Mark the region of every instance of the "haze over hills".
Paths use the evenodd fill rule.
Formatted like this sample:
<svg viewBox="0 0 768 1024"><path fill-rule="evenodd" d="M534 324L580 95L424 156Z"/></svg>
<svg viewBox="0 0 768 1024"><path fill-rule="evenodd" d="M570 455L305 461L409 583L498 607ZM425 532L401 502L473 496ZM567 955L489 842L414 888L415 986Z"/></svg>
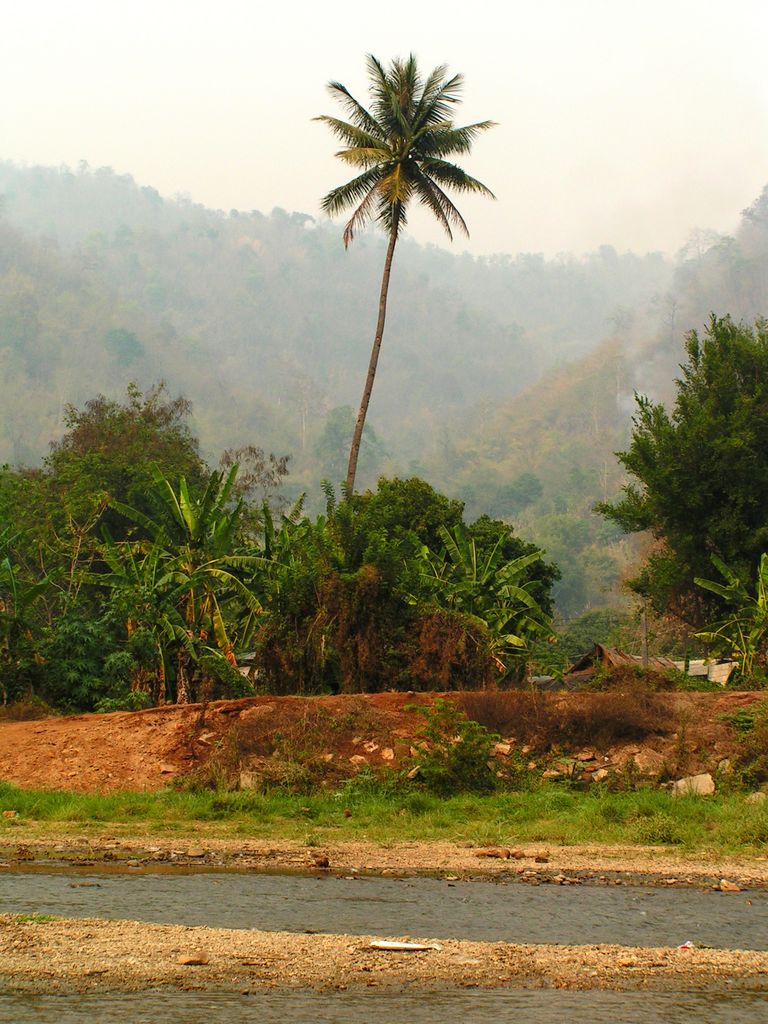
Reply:
<svg viewBox="0 0 768 1024"><path fill-rule="evenodd" d="M0 167L0 402L0 461L36 463L61 429L65 404L82 402L100 392L118 398L131 380L146 388L161 379L194 402L194 425L214 462L223 447L251 443L292 456L289 491L317 494L320 478L340 479L350 411L358 402L373 330L384 244L376 234L363 234L346 253L337 227L301 213L210 211L181 196L170 200L108 169L22 168L4 162ZM560 606L568 615L606 600L602 587L617 580L629 555L625 545L588 512L595 500L616 493L621 475L612 454L625 440L636 390L664 398L672 382L685 330L702 325L711 310L751 320L768 310L768 196L764 191L731 238L698 232L676 260L602 249L585 257L521 255L477 258L404 241L397 254L386 335L369 420L375 434L364 452L359 483L363 487L381 474L419 473L443 491L466 498L470 512L509 518L565 563Z"/></svg>

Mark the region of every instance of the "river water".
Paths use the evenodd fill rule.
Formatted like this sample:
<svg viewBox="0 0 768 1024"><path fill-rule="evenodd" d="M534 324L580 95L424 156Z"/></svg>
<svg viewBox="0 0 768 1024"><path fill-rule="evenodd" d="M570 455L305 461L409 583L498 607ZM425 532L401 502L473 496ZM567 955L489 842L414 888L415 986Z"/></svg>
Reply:
<svg viewBox="0 0 768 1024"><path fill-rule="evenodd" d="M454 882L425 878L404 879L238 873L102 872L59 870L0 873L0 912L49 914L72 917L101 917L214 927L450 938L474 940L569 944L612 943L633 946L677 946L685 941L728 949L768 949L768 892L719 893L694 889L588 885L571 886Z"/></svg>
<svg viewBox="0 0 768 1024"><path fill-rule="evenodd" d="M0 873L0 912L115 918L218 927L530 942L676 945L689 939L697 944L746 949L768 949L768 893L760 891L734 894L631 886L555 886L415 879L349 878L247 873L112 871L38 869ZM507 1020L523 1024L754 1024L768 1020L768 995L725 990L715 993L449 989L412 992L377 990L320 993L301 989L241 993L167 990L154 992L33 995L4 990L0 981L0 1024L111 1024L278 1024L359 1024L371 1016L391 1024L495 1024Z"/></svg>
<svg viewBox="0 0 768 1024"><path fill-rule="evenodd" d="M762 1024L768 1015L768 995L738 992L720 994L535 990L457 990L410 993L381 991L318 993L304 990L290 991L277 990L252 994L165 991L127 994L49 995L3 995L0 990L0 1020L5 1024L170 1024L359 1024L372 1019L390 1024L530 1024Z"/></svg>

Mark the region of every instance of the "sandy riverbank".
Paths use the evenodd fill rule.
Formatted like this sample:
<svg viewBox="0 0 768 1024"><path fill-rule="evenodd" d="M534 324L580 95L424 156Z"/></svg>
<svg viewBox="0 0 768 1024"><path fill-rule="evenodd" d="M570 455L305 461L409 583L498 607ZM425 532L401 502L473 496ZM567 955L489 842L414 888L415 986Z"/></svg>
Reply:
<svg viewBox="0 0 768 1024"><path fill-rule="evenodd" d="M525 843L514 847L482 847L444 842L379 844L364 842L333 843L310 847L300 843L207 838L202 830L196 840L135 835L126 828L117 827L107 835L78 835L57 833L4 835L0 839L0 860L6 868L21 864L55 862L81 864L146 866L171 864L260 870L314 870L320 868L340 873L361 872L384 875L430 873L468 877L501 877L549 880L563 875L589 881L641 881L652 884L713 885L725 878L745 888L768 888L768 857L689 856L660 847L558 846Z"/></svg>
<svg viewBox="0 0 768 1024"><path fill-rule="evenodd" d="M160 986L180 988L207 987L247 991L286 985L330 989L385 986L538 986L580 989L663 989L740 987L755 990L768 990L768 953L703 949L636 948L615 946L555 946L435 940L439 948L409 953L375 951L370 946L370 936L315 935L154 925L123 921L71 920L28 921L0 914L0 974L11 987L37 991L106 989L137 990Z"/></svg>

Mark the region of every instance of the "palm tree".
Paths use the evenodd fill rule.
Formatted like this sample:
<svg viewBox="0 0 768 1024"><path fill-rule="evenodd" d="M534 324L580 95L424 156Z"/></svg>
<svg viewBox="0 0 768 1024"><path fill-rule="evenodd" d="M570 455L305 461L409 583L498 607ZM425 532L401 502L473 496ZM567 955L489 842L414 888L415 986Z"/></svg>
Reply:
<svg viewBox="0 0 768 1024"><path fill-rule="evenodd" d="M468 235L466 223L444 189L462 193L478 193L494 199L492 191L446 158L470 152L475 137L495 124L489 120L457 128L451 119L452 109L459 101L464 78L459 74L448 76L447 65L437 66L424 80L412 54L406 60L394 59L387 70L373 55L367 56L370 104L367 110L340 82L329 82L330 94L341 103L351 121L323 115L315 119L324 122L345 146L335 155L361 171L353 179L329 192L322 201L322 209L331 216L353 209L342 235L346 249L357 231L373 219L388 233L389 239L384 265L376 330L366 381L355 424L347 473L347 494L353 494L360 444L375 376L385 321L388 290L394 250L400 231L406 226L408 204L413 197L429 209L452 240L454 228Z"/></svg>

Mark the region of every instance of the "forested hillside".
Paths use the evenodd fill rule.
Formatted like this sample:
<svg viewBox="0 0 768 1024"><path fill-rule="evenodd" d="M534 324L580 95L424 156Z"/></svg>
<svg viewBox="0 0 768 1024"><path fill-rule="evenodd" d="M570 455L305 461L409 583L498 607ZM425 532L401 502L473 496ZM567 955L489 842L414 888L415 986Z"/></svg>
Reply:
<svg viewBox="0 0 768 1024"><path fill-rule="evenodd" d="M446 437L443 456L433 471L445 489L466 499L470 512L481 510L514 521L522 534L535 539L562 568L562 580L554 588L560 612L569 618L586 608L617 603L619 585L644 540L628 537L593 511L594 504L618 493L624 474L614 452L626 446L637 393L668 403L684 357L683 341L689 329L701 329L714 311L750 323L768 314L768 189L744 212L733 237L695 230L687 247L677 256L667 287L631 308L617 309L594 339L593 351L578 359L565 357L518 396L494 405Z"/></svg>
<svg viewBox="0 0 768 1024"><path fill-rule="evenodd" d="M212 211L181 197L167 199L110 170L22 168L0 163L0 402L0 462L35 464L64 428L66 404L80 404L100 393L119 398L132 380L144 389L161 379L193 402L193 423L206 455L215 459L224 447L251 443L291 457L288 491L318 497L321 478L338 479L371 342L383 251L382 239L367 233L346 253L337 227L303 213ZM608 246L584 257L565 255L549 260L535 254L478 258L405 241L393 277L388 328L370 415L371 432L362 454L360 487L383 475L418 473L442 490L467 500L470 515L488 513L514 522L564 565L560 604L567 615L608 600L605 588L617 580L630 553L611 528L588 513L594 501L614 495L622 479L612 453L625 442L635 390L663 398L681 358L683 334L714 310L751 319L768 309L768 199L765 194L745 215L733 239L698 233L675 263L658 255L619 254Z"/></svg>
<svg viewBox="0 0 768 1024"><path fill-rule="evenodd" d="M182 199L168 200L109 171L21 170L2 164L0 174L5 223L2 245L4 337L20 351L17 383L45 383L34 410L41 429L0 438L5 458L32 458L43 450L62 401L83 400L99 388L119 390L129 378L148 385L160 374L194 401L197 422L207 449L254 439L294 453L294 473L306 462L311 477L314 448L334 407L356 404L372 334L383 246L377 234L365 235L351 252L344 252L338 227L301 214L209 211ZM570 258L547 262L536 256L482 260L407 243L396 268L382 369L372 409L372 424L392 462L423 458L450 422L519 393L552 365L590 350L618 309L643 308L670 280L670 268L658 258L619 257L610 249L582 261Z"/></svg>

